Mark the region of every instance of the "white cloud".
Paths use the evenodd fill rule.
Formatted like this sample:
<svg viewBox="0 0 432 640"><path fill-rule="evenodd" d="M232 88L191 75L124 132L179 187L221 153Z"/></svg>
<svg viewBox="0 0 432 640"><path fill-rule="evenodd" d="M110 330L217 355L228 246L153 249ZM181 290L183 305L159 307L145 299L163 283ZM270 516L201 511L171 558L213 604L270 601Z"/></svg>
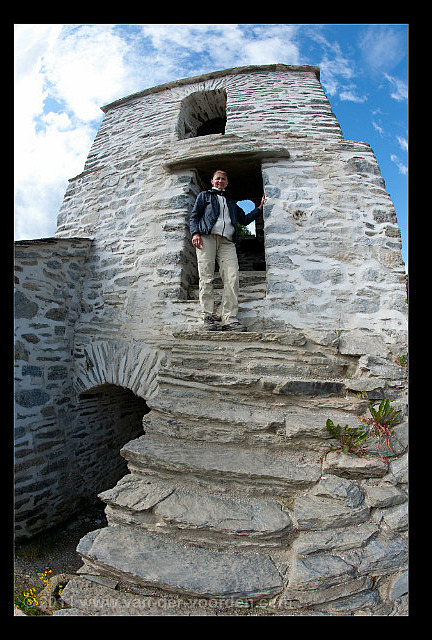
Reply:
<svg viewBox="0 0 432 640"><path fill-rule="evenodd" d="M103 115L100 106L135 89L136 85L124 60L128 47L108 25L92 25L79 27L56 25L15 25L15 227L17 239L54 235L56 228L56 218L69 178L81 172L93 139ZM60 112L49 110L50 99L63 107Z"/></svg>
<svg viewBox="0 0 432 640"><path fill-rule="evenodd" d="M391 25L370 25L360 34L359 41L359 47L364 60L369 67L374 71L387 71L395 67L406 55L406 48L405 33Z"/></svg>
<svg viewBox="0 0 432 640"><path fill-rule="evenodd" d="M14 97L15 117L15 156L14 161L16 238L26 238L54 234L55 228L52 219L52 208L54 195L59 193L59 188L50 174L50 170L44 171L45 159L49 157L45 152L36 125L37 119L43 114L44 102L47 96L45 77L41 69L42 61L51 49L61 30L61 25L15 25L15 93ZM55 156L58 162L60 154L56 153ZM63 175L63 192L64 190L65 176Z"/></svg>
<svg viewBox="0 0 432 640"><path fill-rule="evenodd" d="M384 127L383 129L382 125L374 121L372 121L372 124L375 130L383 137L385 134Z"/></svg>
<svg viewBox="0 0 432 640"><path fill-rule="evenodd" d="M391 84L393 88L391 95L392 98L399 102L403 101L408 99L408 88L405 82L397 78L393 77L386 73L385 72L385 77Z"/></svg>
<svg viewBox="0 0 432 640"><path fill-rule="evenodd" d="M105 102L120 96L127 86L132 92L135 81L130 77L129 68L125 63L129 47L125 40L115 34L112 25L84 25L77 27L67 27L44 58L43 68L47 80L50 84L53 97L64 102L75 117L85 122L101 119L100 106Z"/></svg>
<svg viewBox="0 0 432 640"><path fill-rule="evenodd" d="M340 78L349 79L353 77L354 73L350 62L342 56L331 59L327 55L320 61L319 66L321 70L321 81L329 95L335 95L339 89Z"/></svg>
<svg viewBox="0 0 432 640"><path fill-rule="evenodd" d="M198 73L215 69L254 64L268 64L278 62L289 64L298 64L299 50L294 40L297 29L294 25L249 25L227 24L177 24L171 25L152 24L140 26L144 36L150 39L152 46L157 53L158 61L165 68L172 68L174 63L185 68L194 73ZM193 61L191 54L195 54Z"/></svg>
<svg viewBox="0 0 432 640"><path fill-rule="evenodd" d="M258 41L249 43L245 47L244 51L247 64L268 64L277 63L282 60L285 64L298 64L299 54L298 47L290 41L286 41L278 36L272 37L265 37Z"/></svg>
<svg viewBox="0 0 432 640"><path fill-rule="evenodd" d="M408 142L406 138L399 136L397 136L397 140L402 150L407 151L408 151Z"/></svg>
<svg viewBox="0 0 432 640"><path fill-rule="evenodd" d="M321 59L318 63L321 72L320 76L322 85L327 93L331 96L336 95L341 90L340 82L348 80L352 80L355 75L353 61L348 58L343 52L339 43L335 42L332 43L326 40L322 34L314 29L310 29L309 32L313 40L317 42L323 48L324 52ZM349 88L354 89L353 84ZM347 89L344 95L348 95Z"/></svg>
<svg viewBox="0 0 432 640"><path fill-rule="evenodd" d="M357 95L354 90L349 89L345 89L347 90L342 90L339 94L339 96L340 100L344 101L348 101L356 103L362 103L368 100L367 96L362 95L362 96Z"/></svg>
<svg viewBox="0 0 432 640"><path fill-rule="evenodd" d="M403 164L395 154L391 154L391 161L397 165L400 174L401 173L403 175L407 175L408 171L408 170L407 166Z"/></svg>

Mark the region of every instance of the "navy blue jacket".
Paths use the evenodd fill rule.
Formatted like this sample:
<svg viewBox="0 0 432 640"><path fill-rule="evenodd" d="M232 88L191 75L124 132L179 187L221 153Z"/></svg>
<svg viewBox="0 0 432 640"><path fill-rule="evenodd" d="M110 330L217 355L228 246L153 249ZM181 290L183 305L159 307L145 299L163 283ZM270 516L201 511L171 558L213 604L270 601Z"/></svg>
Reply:
<svg viewBox="0 0 432 640"><path fill-rule="evenodd" d="M204 235L209 235L219 216L220 212L219 202L217 196L217 192L211 190L207 190L199 193L192 211L190 215L190 227L191 235L198 233ZM237 242L237 222L245 226L249 224L257 218L262 210L257 207L247 214L240 208L234 200L222 194L226 199L231 220L235 231L234 233L233 242Z"/></svg>

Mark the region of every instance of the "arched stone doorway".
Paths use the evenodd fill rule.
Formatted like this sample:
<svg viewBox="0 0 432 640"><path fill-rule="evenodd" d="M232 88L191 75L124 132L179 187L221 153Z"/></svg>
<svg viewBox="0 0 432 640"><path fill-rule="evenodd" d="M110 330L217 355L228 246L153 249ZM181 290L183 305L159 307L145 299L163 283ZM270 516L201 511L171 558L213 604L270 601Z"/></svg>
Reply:
<svg viewBox="0 0 432 640"><path fill-rule="evenodd" d="M98 492L113 486L127 471L126 463L120 455L120 450L124 444L143 433L142 418L150 411L144 399L136 395L130 390L115 384L103 384L91 388L79 394L78 401L77 423L73 437L75 444L73 448L75 460L71 473L76 476L73 485L81 487L79 492L82 497L96 496Z"/></svg>

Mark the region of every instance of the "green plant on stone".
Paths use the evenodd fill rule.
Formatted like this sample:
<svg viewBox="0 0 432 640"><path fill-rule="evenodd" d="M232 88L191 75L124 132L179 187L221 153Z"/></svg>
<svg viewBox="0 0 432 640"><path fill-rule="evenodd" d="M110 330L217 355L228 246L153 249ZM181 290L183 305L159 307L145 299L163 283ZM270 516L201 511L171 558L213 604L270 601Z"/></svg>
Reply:
<svg viewBox="0 0 432 640"><path fill-rule="evenodd" d="M335 451L340 450L344 453L352 452L360 456L364 449L361 445L368 436L368 432L363 430L359 427L351 428L347 425L342 428L339 424L335 425L330 418L326 423L327 430L332 436L334 438L340 442L340 446L335 448L331 446L329 451Z"/></svg>
<svg viewBox="0 0 432 640"><path fill-rule="evenodd" d="M395 409L391 404L389 399L382 401L376 410L370 403L368 408L372 417L359 417L360 421L369 425L366 431L361 426L352 428L347 425L343 427L334 424L330 418L326 423L327 431L341 444L337 447L331 446L324 456L330 451L341 451L344 453L352 453L358 456L373 455L377 455L388 464L388 459L390 454L396 454L392 445L392 438L397 439L393 432L393 427L400 423L402 419L402 410ZM363 446L364 441L370 436L378 438L378 440L376 448Z"/></svg>
<svg viewBox="0 0 432 640"><path fill-rule="evenodd" d="M369 406L369 410L373 418L365 419L372 424L371 433L373 429L376 429L380 427L389 429L401 422L401 418L402 410L397 410L391 406L389 399L381 402L377 410L373 408L371 404Z"/></svg>
<svg viewBox="0 0 432 640"><path fill-rule="evenodd" d="M402 410L398 410L391 406L390 399L382 401L377 409L374 409L371 404L368 407L371 414L371 418L359 417L359 420L369 425L369 434L378 438L377 450L370 450L371 453L375 453L388 463L388 457L390 453L395 454L391 441L392 437L396 439L393 433L393 427L400 423L402 419Z"/></svg>
<svg viewBox="0 0 432 640"><path fill-rule="evenodd" d="M408 355L404 354L406 355L394 356L395 361L401 366L403 367L407 367L408 365Z"/></svg>

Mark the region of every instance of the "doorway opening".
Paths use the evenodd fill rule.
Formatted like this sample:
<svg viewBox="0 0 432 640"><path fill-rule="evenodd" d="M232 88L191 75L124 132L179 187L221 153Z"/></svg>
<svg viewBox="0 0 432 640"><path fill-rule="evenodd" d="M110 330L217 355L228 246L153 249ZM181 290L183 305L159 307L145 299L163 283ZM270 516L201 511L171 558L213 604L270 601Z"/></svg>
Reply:
<svg viewBox="0 0 432 640"><path fill-rule="evenodd" d="M114 384L103 384L79 394L78 424L73 437L75 439L73 473L76 477L77 493L84 498L94 497L100 492L115 485L127 472L127 464L120 454L120 449L129 441L143 434L142 418L150 411L144 399L135 395L131 390Z"/></svg>
<svg viewBox="0 0 432 640"><path fill-rule="evenodd" d="M232 156L215 157L201 161L195 168L199 191L211 188L211 179L215 170L220 169L226 171L228 178L227 195L235 200L240 207L247 213L260 204L264 191L260 160L242 155ZM261 213L255 222L241 230L237 246L237 251L240 271L266 271L264 239L264 222L263 217Z"/></svg>

